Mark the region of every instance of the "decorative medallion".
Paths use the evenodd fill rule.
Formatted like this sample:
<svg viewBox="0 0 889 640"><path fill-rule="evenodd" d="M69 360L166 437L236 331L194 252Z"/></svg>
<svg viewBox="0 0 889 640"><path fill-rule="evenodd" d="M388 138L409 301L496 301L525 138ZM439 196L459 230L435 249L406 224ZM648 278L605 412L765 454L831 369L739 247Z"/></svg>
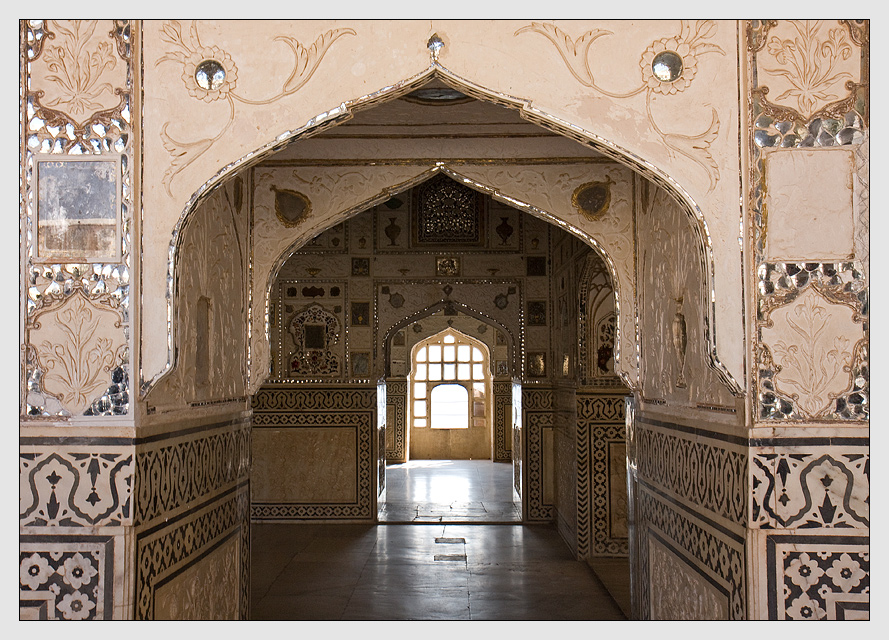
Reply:
<svg viewBox="0 0 889 640"><path fill-rule="evenodd" d="M537 378L546 376L546 352L529 352L526 356L526 372L528 377Z"/></svg>
<svg viewBox="0 0 889 640"><path fill-rule="evenodd" d="M573 192L572 199L572 205L586 218L591 221L597 221L604 217L609 208L611 195L610 186L614 181L608 176L605 182L589 182L581 185Z"/></svg>
<svg viewBox="0 0 889 640"><path fill-rule="evenodd" d="M436 257L436 275L445 277L460 276L460 257Z"/></svg>
<svg viewBox="0 0 889 640"><path fill-rule="evenodd" d="M271 188L275 194L275 212L278 219L285 227L295 227L307 219L312 209L311 202L307 196L297 191L287 190L280 190L273 186Z"/></svg>

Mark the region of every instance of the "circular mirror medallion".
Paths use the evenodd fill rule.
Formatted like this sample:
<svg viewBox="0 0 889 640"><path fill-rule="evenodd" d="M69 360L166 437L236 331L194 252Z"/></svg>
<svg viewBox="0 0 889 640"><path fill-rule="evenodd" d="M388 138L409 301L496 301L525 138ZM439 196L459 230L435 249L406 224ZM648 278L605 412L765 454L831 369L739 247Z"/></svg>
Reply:
<svg viewBox="0 0 889 640"><path fill-rule="evenodd" d="M652 71L655 77L659 80L667 83L676 81L682 75L683 65L682 59L677 53L670 51L662 51L656 55L652 61Z"/></svg>
<svg viewBox="0 0 889 640"><path fill-rule="evenodd" d="M220 62L211 59L205 60L198 65L195 71L195 80L200 87L208 91L214 91L219 89L224 84L226 75L225 70Z"/></svg>

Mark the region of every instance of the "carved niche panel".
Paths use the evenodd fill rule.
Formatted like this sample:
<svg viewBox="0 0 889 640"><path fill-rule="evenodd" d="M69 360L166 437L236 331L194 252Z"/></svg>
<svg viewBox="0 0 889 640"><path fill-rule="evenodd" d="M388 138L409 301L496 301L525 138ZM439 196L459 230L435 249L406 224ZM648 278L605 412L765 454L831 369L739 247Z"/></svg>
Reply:
<svg viewBox="0 0 889 640"><path fill-rule="evenodd" d="M342 372L342 357L338 354L341 349L335 348L340 340L341 324L337 317L318 304L312 304L299 313L295 314L288 324L288 333L293 351L289 354L285 367L289 376L303 377L315 375L326 376L339 376Z"/></svg>
<svg viewBox="0 0 889 640"><path fill-rule="evenodd" d="M234 182L216 190L194 210L181 233L182 238L177 255L178 294L176 307L178 315L176 341L179 346L176 366L152 391L153 404L157 405L237 398L243 396L246 370L246 230L239 214Z"/></svg>
<svg viewBox="0 0 889 640"><path fill-rule="evenodd" d="M641 290L640 323L643 392L646 397L681 403L698 403L734 408L734 399L729 388L711 364L708 351L713 335L707 336L708 318L712 318L710 303L712 292L706 291L705 266L702 243L696 236L686 215L665 191L657 189L648 207L644 208L639 227L639 243L642 248L640 283Z"/></svg>

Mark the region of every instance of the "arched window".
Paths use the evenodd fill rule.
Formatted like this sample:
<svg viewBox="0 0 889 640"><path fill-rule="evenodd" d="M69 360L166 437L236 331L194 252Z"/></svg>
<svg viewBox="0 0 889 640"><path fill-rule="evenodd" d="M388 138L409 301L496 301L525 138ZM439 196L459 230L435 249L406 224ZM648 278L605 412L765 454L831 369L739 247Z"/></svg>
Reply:
<svg viewBox="0 0 889 640"><path fill-rule="evenodd" d="M485 427L486 411L486 399L490 382L489 354L484 344L453 329L448 329L419 343L413 350L410 390L411 402L410 413L411 425L418 428L429 427L435 429L463 429L473 426Z"/></svg>

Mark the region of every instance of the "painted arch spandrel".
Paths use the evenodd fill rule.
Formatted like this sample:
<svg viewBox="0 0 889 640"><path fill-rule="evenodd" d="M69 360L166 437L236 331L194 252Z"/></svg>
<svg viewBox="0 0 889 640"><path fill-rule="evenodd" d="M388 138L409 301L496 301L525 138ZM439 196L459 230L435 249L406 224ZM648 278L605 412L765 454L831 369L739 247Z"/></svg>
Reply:
<svg viewBox="0 0 889 640"><path fill-rule="evenodd" d="M606 102L594 109L584 106L579 99L598 91L592 84L578 84L577 74L569 71L563 79L550 68L544 73L530 73L541 66L539 54L530 65L521 64L524 58L511 54L517 50L528 51L527 47L514 45L518 38L539 38L545 46L556 46L538 27L517 33L522 27L496 21L486 34L474 33L487 23L449 23L454 29L443 38L444 46L438 52L441 65L435 69L451 81L459 83L445 63L445 54L461 48L465 64L461 67L453 56L450 63L465 82L481 87L481 93L492 99L503 101L497 91L504 91L505 101L515 105L525 101L532 105L524 110L528 116L552 123L559 116L584 130L579 134L574 126L573 134L582 139L595 138L604 121L622 123L613 140L599 139L605 148L619 155L621 149L636 154L637 167L652 173L653 177L672 185L694 211L699 206L705 216L707 211L736 211L738 199L737 168L737 108L729 98L736 93L736 63L726 69L710 64L704 72L698 58L734 60L734 54L728 55L734 45L734 23L701 21L692 23L677 22L674 36L667 34L659 38L646 31L659 27L668 30L666 22L646 23L617 22L614 27L622 38L632 38L641 23L645 26L636 39L649 42L641 51L638 64L656 49L675 44L686 56L688 64L685 79L698 82L669 83L671 87L682 87L671 93L659 84L653 84L644 67L639 67L643 82L618 104L617 92L608 90L605 95ZM400 81L389 77L374 90L368 89L372 84L369 74L362 77L368 81L352 83L347 72L360 63L366 70L372 60L387 61L387 74L392 68L406 69L411 66L413 48L405 54L405 43L422 31L418 23L389 23L392 27L380 41L388 43L359 60L348 58L356 48L340 49L338 62L329 62L330 72L337 74L337 85L327 84L325 89L309 89L313 83L309 80L298 90L305 98L298 108L286 111L288 116L303 111L306 104L318 105L314 116L328 114L332 105L353 101L402 81L418 77L430 69L428 61L412 75L406 72ZM710 223L709 232L715 255L715 287L722 292L740 291L740 250L737 244L737 218L732 214ZM177 175L205 176L213 172L199 169L200 163L170 140L161 141L163 114L155 114L153 122L150 108L146 110L146 158L167 158L163 161L147 160L146 174L163 166L164 172L170 169L169 154L176 155L178 164L189 162ZM717 305L717 322L720 327L720 351L723 361L736 378L740 378L742 351L740 296L725 295ZM247 149L243 155L230 154L233 159L242 158L263 146L242 145L242 137L254 138L253 130L269 132L281 116L283 103L293 98L289 94L274 106L250 104L246 128L234 127L224 146L236 150ZM693 96L692 87L713 86L730 83L732 90L713 95L707 94L707 100L716 105L694 122L704 129L661 129L658 118L649 117L657 103L677 125L686 124L696 111L688 105L700 107L702 98ZM163 237L164 228L185 208L182 195L174 196L155 188L146 198L157 198L159 206L153 208L159 217L148 220L146 226L157 230L149 237ZM144 284L146 296L163 290L161 265L166 258L166 249L154 243L144 250ZM146 345L165 340L157 328L165 325L160 309L146 310ZM152 369L162 369L161 350L146 348L143 373L150 378ZM492 64L492 60L511 59L515 66L510 76L503 64ZM334 93L339 97L323 106L314 99ZM208 153L196 144L192 149L207 163ZM430 53L418 45L416 60L421 61ZM362 40L361 23L354 23L355 40ZM185 105L176 116L189 115L194 106ZM480 78L495 89L487 91L476 78ZM467 42L477 49L484 42L484 56L472 49ZM554 95L559 96L559 104L547 105ZM274 138L266 133L266 145L273 144ZM722 176L713 183L714 167ZM640 104L631 109L625 105L634 100ZM397 49L389 46L395 40L402 40ZM500 73L496 82L487 75ZM338 42L332 42L327 51L333 51ZM181 208L165 206L177 202L181 203ZM241 117L239 110L234 117L224 113L224 118ZM394 56L398 59L397 65L388 64ZM424 46L428 38L425 31L421 39ZM666 175L681 176L673 182ZM519 101L509 101L508 95L516 96ZM200 140L216 143L211 136ZM161 42L161 37L155 32L155 43ZM565 126L565 132L572 133L572 126ZM343 23L335 23L343 28L353 28ZM348 34L337 41L354 38ZM570 23L580 28L591 25ZM146 85L151 74L146 68ZM192 93L201 94L201 90L192 88ZM557 57L559 64L564 64L563 57ZM194 187L202 179L196 176ZM219 103L221 97L207 104ZM724 118L719 110L727 110ZM155 55L155 60L167 54ZM207 94L200 101L213 96ZM223 167L217 162L217 171ZM717 118L721 124L715 128ZM662 163L658 154L666 159Z"/></svg>
<svg viewBox="0 0 889 640"><path fill-rule="evenodd" d="M191 199L226 167L275 144L279 137L304 128L313 118L322 120L344 102L380 91L428 69L430 57L426 48L428 21L149 21L143 22L144 152L144 191L143 299L164 300L166 296L169 241ZM144 307L142 368L144 380L149 380L165 369L168 357L166 308L162 304ZM217 62L216 66L197 69L207 59Z"/></svg>
<svg viewBox="0 0 889 640"><path fill-rule="evenodd" d="M529 102L524 111L531 117L541 114L566 121L568 134L576 126L600 139L603 146L628 152L639 163L637 167L660 183L667 180L706 221L714 255L715 321L720 360L737 381L743 380L742 268L738 234L740 219L740 166L738 92L738 22L703 20L629 20L494 21L435 21L433 25L445 43L438 55L439 64L457 77L502 94ZM682 61L677 79L659 80L665 51L677 52Z"/></svg>

